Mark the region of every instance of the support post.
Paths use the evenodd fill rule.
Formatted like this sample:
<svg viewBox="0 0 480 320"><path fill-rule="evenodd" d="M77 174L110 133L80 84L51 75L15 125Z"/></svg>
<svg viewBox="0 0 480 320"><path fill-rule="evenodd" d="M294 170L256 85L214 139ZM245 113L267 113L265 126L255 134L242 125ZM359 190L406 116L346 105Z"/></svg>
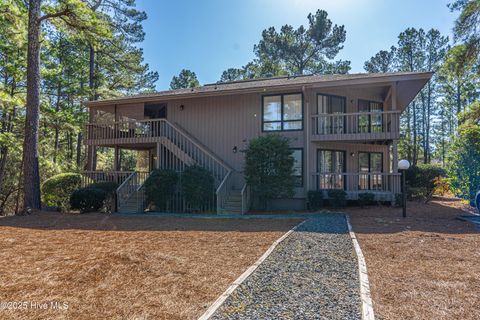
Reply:
<svg viewBox="0 0 480 320"><path fill-rule="evenodd" d="M120 148L117 146L115 146L114 155L114 171L120 171L121 166L120 163Z"/></svg>
<svg viewBox="0 0 480 320"><path fill-rule="evenodd" d="M95 145L92 145L92 152L91 167L91 171L96 171L97 152L97 149Z"/></svg>
<svg viewBox="0 0 480 320"><path fill-rule="evenodd" d="M161 167L161 143L159 142L157 142L156 153L156 159L155 163L156 169L160 169Z"/></svg>
<svg viewBox="0 0 480 320"><path fill-rule="evenodd" d="M398 173L398 140L393 140L392 145L392 162L393 160L392 167L392 172L394 173Z"/></svg>

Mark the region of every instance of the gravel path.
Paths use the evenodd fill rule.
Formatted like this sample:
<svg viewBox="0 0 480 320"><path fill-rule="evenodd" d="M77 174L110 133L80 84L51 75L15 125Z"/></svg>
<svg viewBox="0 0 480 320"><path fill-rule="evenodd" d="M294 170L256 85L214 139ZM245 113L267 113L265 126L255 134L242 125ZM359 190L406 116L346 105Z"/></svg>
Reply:
<svg viewBox="0 0 480 320"><path fill-rule="evenodd" d="M321 217L310 219L283 241L257 269L254 273L239 286L210 319L361 319L358 271L357 266L357 260L348 231L344 216L340 214L326 214Z"/></svg>

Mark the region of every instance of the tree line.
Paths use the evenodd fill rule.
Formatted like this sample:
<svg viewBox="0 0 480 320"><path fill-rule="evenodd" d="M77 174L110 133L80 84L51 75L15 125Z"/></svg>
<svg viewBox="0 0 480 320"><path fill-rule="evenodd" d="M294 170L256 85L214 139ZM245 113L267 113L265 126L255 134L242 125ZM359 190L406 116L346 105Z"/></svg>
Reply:
<svg viewBox="0 0 480 320"><path fill-rule="evenodd" d="M99 99L154 90L158 76L143 60L143 52L137 45L145 39L142 23L147 17L145 13L136 9L134 0L63 0L53 1L31 0L0 0L0 7L0 154L0 212L30 208L35 209L40 208L40 182L57 173L81 170L86 156L83 146L83 129L89 117L82 101Z"/></svg>

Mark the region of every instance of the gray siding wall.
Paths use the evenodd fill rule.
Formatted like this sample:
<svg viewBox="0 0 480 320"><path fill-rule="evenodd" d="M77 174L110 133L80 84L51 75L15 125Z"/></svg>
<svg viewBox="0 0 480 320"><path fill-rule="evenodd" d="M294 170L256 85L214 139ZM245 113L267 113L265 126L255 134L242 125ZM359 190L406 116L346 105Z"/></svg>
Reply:
<svg viewBox="0 0 480 320"><path fill-rule="evenodd" d="M167 119L171 122L180 126L202 143L236 170L243 171L244 155L241 151L246 147L251 139L268 133L262 132L262 93L252 93L247 94L230 95L161 101L167 103ZM367 144L360 141L349 143L330 143L308 142L308 128L312 127L306 123L311 121L311 115L316 113L316 99L317 93L333 94L347 97L347 112L357 112L357 105L358 99L364 99L378 101L383 101L389 87L364 87L360 88L340 87L324 89L310 89L305 91L304 97L304 131L280 132L291 139L292 148L304 148L304 186L316 168L316 150L320 148L345 150L347 158L347 171L355 173L358 169L358 151L384 152L384 166L386 172L389 168L388 146L384 145ZM143 104L116 105L117 118L126 117L140 120L144 118L143 111ZM305 197L305 188L299 188L295 197ZM267 94L299 92L298 91L264 92ZM387 101L384 107L385 111L391 109L391 104ZM112 107L104 107L103 111L111 112ZM238 153L232 152L236 145ZM351 156L352 151L356 156Z"/></svg>

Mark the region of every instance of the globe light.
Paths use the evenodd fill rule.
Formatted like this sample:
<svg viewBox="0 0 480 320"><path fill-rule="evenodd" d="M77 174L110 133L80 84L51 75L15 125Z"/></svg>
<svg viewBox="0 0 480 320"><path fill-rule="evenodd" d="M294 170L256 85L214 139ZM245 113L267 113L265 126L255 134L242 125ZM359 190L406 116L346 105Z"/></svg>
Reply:
<svg viewBox="0 0 480 320"><path fill-rule="evenodd" d="M398 162L398 169L403 170L407 170L410 166L410 164L408 160L404 159L403 159Z"/></svg>

